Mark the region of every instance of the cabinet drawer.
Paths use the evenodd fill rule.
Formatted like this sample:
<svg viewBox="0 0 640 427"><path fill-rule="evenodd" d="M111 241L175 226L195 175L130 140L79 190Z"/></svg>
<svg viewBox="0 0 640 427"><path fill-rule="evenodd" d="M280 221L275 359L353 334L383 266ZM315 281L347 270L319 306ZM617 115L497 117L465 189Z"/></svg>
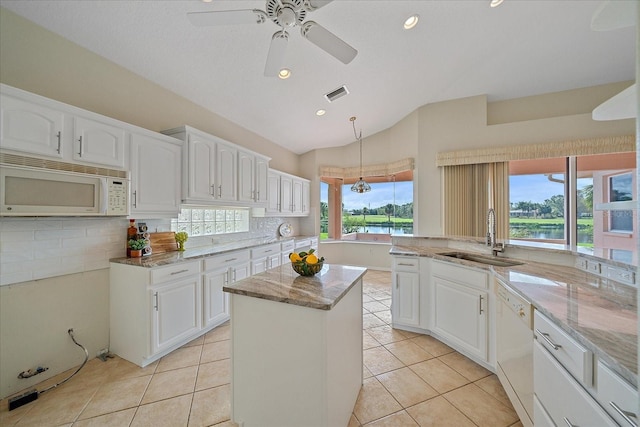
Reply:
<svg viewBox="0 0 640 427"><path fill-rule="evenodd" d="M633 425L629 420L637 425L638 421L637 414L637 410L638 394L636 389L601 362L597 363L597 399L606 411L621 425Z"/></svg>
<svg viewBox="0 0 640 427"><path fill-rule="evenodd" d="M451 263L434 260L432 264L432 274L461 283L483 289L488 289L488 274L483 271L478 271L468 267L462 267Z"/></svg>
<svg viewBox="0 0 640 427"><path fill-rule="evenodd" d="M297 250L307 248L309 248L311 244L311 240L309 239L304 239L300 240L296 240L295 243L295 249Z"/></svg>
<svg viewBox="0 0 640 427"><path fill-rule="evenodd" d="M617 425L586 391L563 367L539 342L534 342L533 356L534 362L534 387L535 395L546 412L556 426L571 425L585 427L598 427L615 426ZM534 412L535 425L544 425L544 421L539 423L538 414L542 411Z"/></svg>
<svg viewBox="0 0 640 427"><path fill-rule="evenodd" d="M247 250L240 250L214 256L213 257L205 258L204 263L204 270L210 270L233 265L244 262L248 262L250 258L250 252L247 248Z"/></svg>
<svg viewBox="0 0 640 427"><path fill-rule="evenodd" d="M534 317L534 330L537 341L544 347L578 380L588 387L592 386L593 382L593 356L592 352L585 348L549 319L536 310Z"/></svg>
<svg viewBox="0 0 640 427"><path fill-rule="evenodd" d="M418 272L419 272L419 257L402 257L394 256L394 271Z"/></svg>
<svg viewBox="0 0 640 427"><path fill-rule="evenodd" d="M250 250L251 258L254 259L260 258L272 255L280 252L280 243L276 244L272 244L254 248Z"/></svg>
<svg viewBox="0 0 640 427"><path fill-rule="evenodd" d="M281 243L281 251L284 252L288 253L293 252L295 245L293 240L289 240Z"/></svg>
<svg viewBox="0 0 640 427"><path fill-rule="evenodd" d="M182 263L174 264L165 267L155 268L151 270L151 281L153 285L171 280L178 279L200 273L200 261L194 261Z"/></svg>

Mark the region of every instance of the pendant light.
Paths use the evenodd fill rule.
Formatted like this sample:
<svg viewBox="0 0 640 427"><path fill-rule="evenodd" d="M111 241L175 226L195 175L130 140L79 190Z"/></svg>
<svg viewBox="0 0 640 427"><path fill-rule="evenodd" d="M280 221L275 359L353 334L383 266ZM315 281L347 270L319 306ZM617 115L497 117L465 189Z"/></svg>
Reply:
<svg viewBox="0 0 640 427"><path fill-rule="evenodd" d="M359 180L354 183L351 187L351 191L358 193L363 193L371 191L370 185L363 179L362 174L362 134L361 130L359 135L356 133L355 124L356 117L354 116L349 119L352 123L354 134L356 138L359 142L360 158L360 175Z"/></svg>

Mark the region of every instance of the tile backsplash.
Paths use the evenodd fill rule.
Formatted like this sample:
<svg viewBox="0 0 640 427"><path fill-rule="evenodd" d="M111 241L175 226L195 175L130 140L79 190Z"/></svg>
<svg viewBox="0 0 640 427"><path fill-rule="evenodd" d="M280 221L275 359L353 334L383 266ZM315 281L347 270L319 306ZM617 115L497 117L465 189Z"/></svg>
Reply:
<svg viewBox="0 0 640 427"><path fill-rule="evenodd" d="M48 217L46 218L0 218L0 285L5 285L88 271L109 268L109 259L126 256L125 246L126 232L129 222L127 218L78 218ZM276 236L278 227L285 219L270 217L251 218L248 232L190 238L186 245L187 248L269 236ZM156 220L135 219L146 222L150 232L171 230L170 219ZM288 222L297 223L297 218L288 218Z"/></svg>

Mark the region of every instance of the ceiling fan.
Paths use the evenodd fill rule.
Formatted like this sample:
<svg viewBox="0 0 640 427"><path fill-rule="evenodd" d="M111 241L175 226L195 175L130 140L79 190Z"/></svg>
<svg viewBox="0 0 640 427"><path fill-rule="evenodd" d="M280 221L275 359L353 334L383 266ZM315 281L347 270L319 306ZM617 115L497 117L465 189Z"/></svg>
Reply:
<svg viewBox="0 0 640 427"><path fill-rule="evenodd" d="M329 54L345 64L350 63L357 54L357 50L323 27L313 21L304 21L307 14L316 10L331 2L333 0L267 0L265 10L251 9L199 12L193 12L186 14L191 23L197 26L215 26L245 24L262 24L268 19L282 28L273 34L264 71L264 75L269 77L276 76L280 70L284 61L289 34L286 30L298 26L302 36Z"/></svg>

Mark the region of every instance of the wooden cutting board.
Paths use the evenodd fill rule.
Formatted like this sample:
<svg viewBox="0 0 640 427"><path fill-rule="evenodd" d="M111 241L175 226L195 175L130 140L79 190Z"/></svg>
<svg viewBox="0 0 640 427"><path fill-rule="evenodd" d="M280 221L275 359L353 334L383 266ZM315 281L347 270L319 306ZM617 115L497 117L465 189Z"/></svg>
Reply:
<svg viewBox="0 0 640 427"><path fill-rule="evenodd" d="M153 254L164 253L166 252L177 251L178 246L175 240L175 232L171 231L172 232L164 232L150 233L150 239L152 251Z"/></svg>

